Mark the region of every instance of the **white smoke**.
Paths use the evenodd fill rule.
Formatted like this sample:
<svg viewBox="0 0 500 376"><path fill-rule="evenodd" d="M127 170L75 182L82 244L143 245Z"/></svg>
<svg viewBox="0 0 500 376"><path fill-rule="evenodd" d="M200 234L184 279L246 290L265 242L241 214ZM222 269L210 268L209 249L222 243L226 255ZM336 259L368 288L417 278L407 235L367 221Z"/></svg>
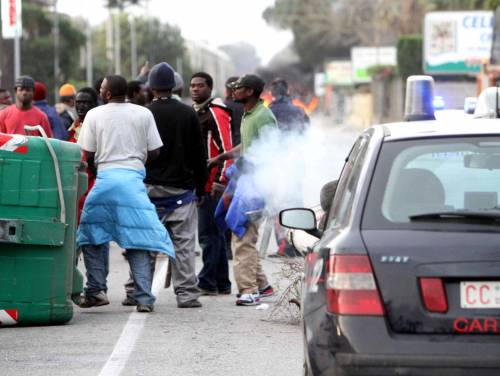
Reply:
<svg viewBox="0 0 500 376"><path fill-rule="evenodd" d="M302 133L294 132L282 132L275 128L265 128L258 139L252 145L244 156L255 166L254 176L259 194L266 200L266 209L271 213L276 214L282 209L294 207L311 207L319 205L321 188L326 183L338 178L347 155L356 137L356 132L350 128L331 125L319 120L313 120L310 127Z"/></svg>

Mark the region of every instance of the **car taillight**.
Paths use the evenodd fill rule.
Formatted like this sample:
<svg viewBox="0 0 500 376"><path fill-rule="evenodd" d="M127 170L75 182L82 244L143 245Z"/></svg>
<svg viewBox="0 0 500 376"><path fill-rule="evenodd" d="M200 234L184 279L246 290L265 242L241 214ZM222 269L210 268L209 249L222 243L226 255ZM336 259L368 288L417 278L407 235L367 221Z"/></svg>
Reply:
<svg viewBox="0 0 500 376"><path fill-rule="evenodd" d="M370 261L368 255L335 255L330 257L327 269L327 282L326 286L327 302L328 311L335 314L354 315L371 315L380 316L384 315L384 309L376 283Z"/></svg>
<svg viewBox="0 0 500 376"><path fill-rule="evenodd" d="M448 310L448 306L446 294L443 282L441 278L419 278L419 281L422 298L425 307L429 312L442 313L446 313Z"/></svg>

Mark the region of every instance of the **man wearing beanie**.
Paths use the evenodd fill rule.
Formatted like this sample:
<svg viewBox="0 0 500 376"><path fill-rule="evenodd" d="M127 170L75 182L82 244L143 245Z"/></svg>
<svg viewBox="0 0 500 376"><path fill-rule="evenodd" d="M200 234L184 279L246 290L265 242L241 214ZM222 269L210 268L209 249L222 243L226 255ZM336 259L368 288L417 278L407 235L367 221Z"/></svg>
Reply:
<svg viewBox="0 0 500 376"><path fill-rule="evenodd" d="M172 90L175 86L174 71L169 64L164 62L154 66L149 73L149 85L153 92L154 98L149 108L153 114L162 140L164 144L157 159L147 163L145 180L150 198L156 206L173 240L176 257L172 264L172 281L177 299L178 308L196 308L202 306L198 299L199 293L195 268L195 236L197 224L197 213L196 200L202 200L207 180L206 154L202 139L201 130L197 115L192 108L172 98Z"/></svg>
<svg viewBox="0 0 500 376"><path fill-rule="evenodd" d="M15 92L16 102L0 112L0 132L12 134L25 134L37 136L41 134L36 131L25 132L24 127L26 125L32 126L41 125L48 137L52 137L52 133L49 121L46 115L40 110L33 106L33 100L35 81L29 76L21 76L16 79L14 88Z"/></svg>
<svg viewBox="0 0 500 376"><path fill-rule="evenodd" d="M76 89L73 85L66 83L59 88L59 94L61 102L55 105L56 110L60 117L63 125L67 130L73 123L77 117L75 106Z"/></svg>
<svg viewBox="0 0 500 376"><path fill-rule="evenodd" d="M47 115L51 128L54 138L66 141L68 138L68 131L64 128L56 111L53 107L49 105L46 99L46 86L42 83L37 81L35 82L34 95L33 97L35 106Z"/></svg>

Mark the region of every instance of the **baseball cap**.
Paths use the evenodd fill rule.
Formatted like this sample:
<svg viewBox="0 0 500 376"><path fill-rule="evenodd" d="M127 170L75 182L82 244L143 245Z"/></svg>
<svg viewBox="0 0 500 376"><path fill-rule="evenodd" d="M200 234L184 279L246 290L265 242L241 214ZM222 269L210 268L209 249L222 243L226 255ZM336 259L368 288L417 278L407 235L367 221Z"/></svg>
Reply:
<svg viewBox="0 0 500 376"><path fill-rule="evenodd" d="M242 76L237 80L232 83L230 87L233 89L236 89L242 87L253 89L256 91L262 92L264 88L265 84L265 83L259 76L251 74L247 74Z"/></svg>
<svg viewBox="0 0 500 376"><path fill-rule="evenodd" d="M237 76L232 76L230 77L226 80L225 85L226 87L231 89L232 88L232 84L240 78Z"/></svg>
<svg viewBox="0 0 500 376"><path fill-rule="evenodd" d="M19 76L15 81L14 88L20 87L23 88L30 88L34 89L35 85L35 83L34 79L30 76Z"/></svg>

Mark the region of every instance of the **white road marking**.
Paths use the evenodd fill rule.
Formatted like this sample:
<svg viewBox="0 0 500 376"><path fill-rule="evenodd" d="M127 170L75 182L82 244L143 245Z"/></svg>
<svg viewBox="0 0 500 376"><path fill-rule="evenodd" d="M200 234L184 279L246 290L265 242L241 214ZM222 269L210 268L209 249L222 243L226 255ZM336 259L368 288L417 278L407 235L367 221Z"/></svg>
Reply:
<svg viewBox="0 0 500 376"><path fill-rule="evenodd" d="M119 376L126 364L134 348L136 342L143 328L148 315L147 313L139 313L135 311L131 313L131 314L111 354L106 363L101 370L98 376ZM152 289L153 295L157 296L160 291L163 287L166 275L168 262L168 258L158 258L157 272L153 280Z"/></svg>

